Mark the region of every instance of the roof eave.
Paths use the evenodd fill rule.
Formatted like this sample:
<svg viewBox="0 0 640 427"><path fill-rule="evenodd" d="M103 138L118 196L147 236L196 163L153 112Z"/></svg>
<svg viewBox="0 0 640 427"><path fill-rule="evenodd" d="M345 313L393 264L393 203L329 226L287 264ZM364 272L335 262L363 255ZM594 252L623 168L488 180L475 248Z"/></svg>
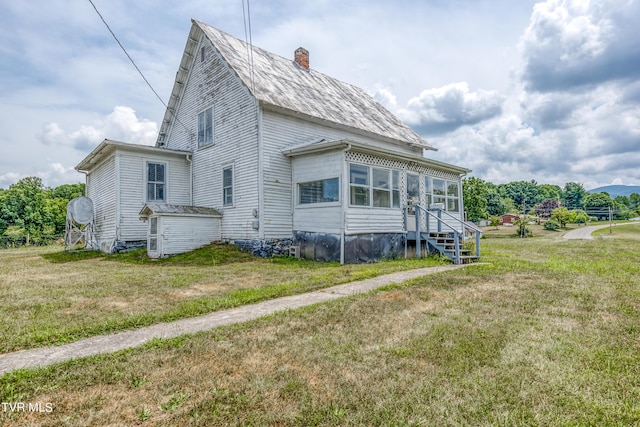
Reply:
<svg viewBox="0 0 640 427"><path fill-rule="evenodd" d="M166 141L166 136L169 131L171 126L175 120L174 116L180 99L190 72L192 61L196 54L196 49L200 39L201 30L197 22L192 19L192 24L183 53L171 93L159 131L155 146L158 147L163 147Z"/></svg>
<svg viewBox="0 0 640 427"><path fill-rule="evenodd" d="M109 156L113 152L118 149L121 149L131 151L148 152L166 155L172 155L187 156L193 153L189 151L179 150L173 150L152 146L128 143L114 140L105 139L74 167L75 170L79 172L87 172L91 170Z"/></svg>
<svg viewBox="0 0 640 427"><path fill-rule="evenodd" d="M291 147L282 151L285 156L290 157L319 153L337 149L350 150L356 150L383 157L402 160L411 163L419 164L424 166L447 171L462 176L469 174L472 171L469 169L423 157L415 157L396 151L379 148L363 142L345 139L330 141L317 141L302 145Z"/></svg>

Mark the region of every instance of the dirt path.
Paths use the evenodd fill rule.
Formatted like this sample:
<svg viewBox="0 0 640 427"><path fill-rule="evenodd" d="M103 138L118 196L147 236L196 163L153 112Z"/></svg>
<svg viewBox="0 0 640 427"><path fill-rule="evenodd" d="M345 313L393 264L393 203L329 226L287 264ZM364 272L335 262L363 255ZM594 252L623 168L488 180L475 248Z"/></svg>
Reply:
<svg viewBox="0 0 640 427"><path fill-rule="evenodd" d="M446 265L392 273L365 280L339 285L313 292L270 300L223 311L214 312L203 316L149 326L135 330L109 335L94 337L59 346L26 350L0 355L0 375L21 368L31 368L104 353L108 353L139 346L155 338L171 338L185 334L195 333L212 329L216 327L238 323L254 319L280 311L297 308L370 291L380 287L427 275L448 271L468 266L469 265Z"/></svg>

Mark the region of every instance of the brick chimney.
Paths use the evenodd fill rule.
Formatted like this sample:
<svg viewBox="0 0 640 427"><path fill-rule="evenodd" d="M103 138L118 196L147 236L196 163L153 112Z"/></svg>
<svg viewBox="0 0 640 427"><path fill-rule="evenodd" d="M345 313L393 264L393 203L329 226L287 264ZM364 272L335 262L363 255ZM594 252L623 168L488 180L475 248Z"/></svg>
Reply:
<svg viewBox="0 0 640 427"><path fill-rule="evenodd" d="M294 60L297 65L306 70L309 70L309 51L301 47L300 47L295 51L294 56Z"/></svg>

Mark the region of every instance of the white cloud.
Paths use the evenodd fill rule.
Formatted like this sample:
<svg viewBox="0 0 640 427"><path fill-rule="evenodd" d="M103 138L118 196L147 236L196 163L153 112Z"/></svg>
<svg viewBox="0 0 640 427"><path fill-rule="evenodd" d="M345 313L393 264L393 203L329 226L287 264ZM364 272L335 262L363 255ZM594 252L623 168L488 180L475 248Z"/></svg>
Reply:
<svg viewBox="0 0 640 427"><path fill-rule="evenodd" d="M529 26L522 37L520 46L523 52L526 64L524 69L523 78L528 89L535 91L564 91L583 86L593 85L607 81L637 79L640 75L640 34L637 30L637 18L640 14L640 2L624 0L603 0L595 1L573 0L548 0L535 5Z"/></svg>
<svg viewBox="0 0 640 427"><path fill-rule="evenodd" d="M465 125L472 125L498 115L502 112L503 96L494 91L486 91L481 89L475 92L471 92L467 82L460 82L447 85L439 88L424 90L420 95L409 100L407 107L398 111L398 113L402 119L426 135L437 134L454 130Z"/></svg>
<svg viewBox="0 0 640 427"><path fill-rule="evenodd" d="M392 110L396 108L397 104L397 100L395 95L388 89L383 87L380 87L374 92L373 97L374 99L388 109Z"/></svg>
<svg viewBox="0 0 640 427"><path fill-rule="evenodd" d="M300 44L310 50L312 68L363 88L441 150L428 156L473 169L476 175L496 183L525 179L560 184L571 181L607 184L618 178L629 184L640 182L637 154L640 137L640 32L636 31L640 7L639 0L539 0L513 0L396 2L320 0L302 7L290 0L252 4L253 44L289 58ZM25 176L43 176L53 185L59 177L74 182L84 179L70 169L104 138L151 145L156 141L157 123L165 110L145 85L88 3L53 0L36 6L29 2L8 2L0 17L0 37L8 40L0 48L1 127L0 186L6 186ZM150 0L131 3L115 0L97 5L162 98L169 95L192 16L244 39L242 7L232 0L181 2L158 9Z"/></svg>
<svg viewBox="0 0 640 427"><path fill-rule="evenodd" d="M1 175L0 176L0 188L7 189L10 185L14 184L22 178L25 177L20 174L21 173L12 172L8 172Z"/></svg>
<svg viewBox="0 0 640 427"><path fill-rule="evenodd" d="M103 119L92 125L83 125L75 131L69 132L65 131L56 123L48 123L37 136L43 144L50 145L69 146L83 152L89 151L100 143L105 138L146 145L154 145L157 136L158 128L156 123L145 119L139 119L132 108L124 106L116 106L113 111Z"/></svg>
<svg viewBox="0 0 640 427"><path fill-rule="evenodd" d="M65 167L60 163L55 162L48 165L46 169L42 170L38 170L28 174L14 172L10 172L0 175L0 188L6 189L20 180L29 176L36 176L42 179L44 185L53 188L63 184L84 182L84 177L74 170L73 166Z"/></svg>

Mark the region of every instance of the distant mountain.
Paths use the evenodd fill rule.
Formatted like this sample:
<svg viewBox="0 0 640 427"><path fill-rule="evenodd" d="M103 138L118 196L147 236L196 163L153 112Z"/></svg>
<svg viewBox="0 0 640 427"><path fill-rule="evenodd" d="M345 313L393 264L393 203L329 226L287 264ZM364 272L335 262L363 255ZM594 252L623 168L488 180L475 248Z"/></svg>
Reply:
<svg viewBox="0 0 640 427"><path fill-rule="evenodd" d="M640 194L640 186L615 185L610 185L588 190L586 191L589 193L596 193L605 192L609 194L612 199L618 196L628 196L633 193Z"/></svg>

